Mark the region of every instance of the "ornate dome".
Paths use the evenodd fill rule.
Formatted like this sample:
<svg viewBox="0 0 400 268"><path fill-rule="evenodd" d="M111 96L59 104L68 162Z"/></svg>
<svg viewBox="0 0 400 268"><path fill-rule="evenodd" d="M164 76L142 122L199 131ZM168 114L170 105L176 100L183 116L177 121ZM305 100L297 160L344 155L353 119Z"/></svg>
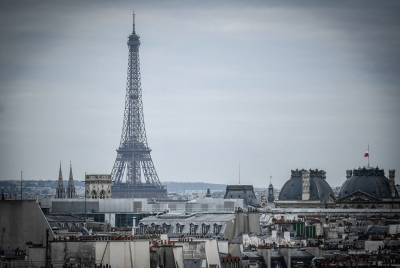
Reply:
<svg viewBox="0 0 400 268"><path fill-rule="evenodd" d="M375 168L372 167L368 168L363 168L356 169L348 171L348 177L341 187L339 194L339 197L343 197L353 193L357 191L361 191L378 198L392 198L389 179L385 177L384 170L377 167ZM395 190L395 197L399 197L397 190Z"/></svg>
<svg viewBox="0 0 400 268"><path fill-rule="evenodd" d="M310 169L310 196L309 200L320 200L328 194L334 195L332 189L326 181L326 172L322 170L317 170L319 169L314 170ZM279 195L279 200L302 200L302 170L295 169L291 171L291 177L285 184L282 188Z"/></svg>

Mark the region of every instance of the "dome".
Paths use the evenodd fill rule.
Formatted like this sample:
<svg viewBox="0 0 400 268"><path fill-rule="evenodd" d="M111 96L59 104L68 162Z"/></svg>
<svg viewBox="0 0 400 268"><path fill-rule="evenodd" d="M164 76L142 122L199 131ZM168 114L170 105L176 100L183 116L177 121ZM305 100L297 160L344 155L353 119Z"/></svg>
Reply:
<svg viewBox="0 0 400 268"><path fill-rule="evenodd" d="M357 191L361 191L378 198L392 198L390 186L389 179L385 177L384 170L378 168L367 168L363 168L355 169L351 172L351 170L349 171L348 178L342 185L339 193L339 197L343 197L353 193ZM398 193L395 189L395 197L399 197Z"/></svg>
<svg viewBox="0 0 400 268"><path fill-rule="evenodd" d="M326 176L326 172L322 170L310 170L310 200L320 200L328 194L334 195L332 190L328 183L325 181ZM302 170L295 169L291 171L291 178L285 183L280 192L279 196L279 200L302 200Z"/></svg>

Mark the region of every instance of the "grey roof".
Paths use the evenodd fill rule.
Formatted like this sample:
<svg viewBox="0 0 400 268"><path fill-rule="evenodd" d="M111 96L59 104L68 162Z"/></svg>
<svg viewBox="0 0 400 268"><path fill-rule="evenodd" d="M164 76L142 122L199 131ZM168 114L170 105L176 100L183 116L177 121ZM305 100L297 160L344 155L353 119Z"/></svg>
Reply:
<svg viewBox="0 0 400 268"><path fill-rule="evenodd" d="M295 257L313 257L315 256L304 249L298 249L300 250L295 250L291 252L291 256L292 258Z"/></svg>
<svg viewBox="0 0 400 268"><path fill-rule="evenodd" d="M272 250L271 253L271 258L275 258L282 257L284 256L278 251L276 251Z"/></svg>
<svg viewBox="0 0 400 268"><path fill-rule="evenodd" d="M389 179L384 176L384 170L377 168L365 168L353 169L353 176L346 180L341 187L338 197L343 197L353 193L357 191L361 191L371 195L378 198L391 198L391 192L390 188ZM397 190L395 190L395 196L399 197Z"/></svg>
<svg viewBox="0 0 400 268"><path fill-rule="evenodd" d="M226 190L224 197L224 199L243 199L243 201L244 205L248 206L249 205L254 205L259 204L259 202L256 197L254 190L253 185L244 185L238 184L240 185L227 185Z"/></svg>
<svg viewBox="0 0 400 268"><path fill-rule="evenodd" d="M147 224L156 223L154 224L173 223L177 223L181 224L188 223L207 223L205 222L212 223L220 223L224 222L229 221L235 218L235 214L228 214L224 213L226 214L192 214L191 216L183 218L179 217L175 218L169 217L171 218L165 218L157 216L150 216L140 220L140 223Z"/></svg>
<svg viewBox="0 0 400 268"><path fill-rule="evenodd" d="M367 233L369 234L376 235L384 235L386 234L388 230L388 226L381 226L375 225L373 226L369 229Z"/></svg>
<svg viewBox="0 0 400 268"><path fill-rule="evenodd" d="M48 222L84 222L85 220L81 218L75 216L69 215L46 215L46 218Z"/></svg>
<svg viewBox="0 0 400 268"><path fill-rule="evenodd" d="M184 261L184 267L201 268L202 260L200 259L186 259L182 260Z"/></svg>
<svg viewBox="0 0 400 268"><path fill-rule="evenodd" d="M361 209L351 208L347 209L335 208L331 209L319 208L275 208L271 210L274 212L272 213L326 213L400 213L400 209L383 209L379 208L377 209Z"/></svg>
<svg viewBox="0 0 400 268"><path fill-rule="evenodd" d="M292 170L291 178L284 184L279 195L279 200L302 200L302 178L300 170ZM334 194L331 188L324 178L324 171L310 170L310 200L321 200L328 194Z"/></svg>
<svg viewBox="0 0 400 268"><path fill-rule="evenodd" d="M215 235L224 236L227 226L227 222L231 221L235 219L235 214L192 214L191 216L184 218L176 217L178 218L162 218L155 216L150 216L139 221L139 225L148 227L153 226L171 226L168 229L168 237L177 237L189 233L191 224L197 226L196 233L201 233L201 225L209 226L208 232L204 235ZM214 225L220 226L218 233L214 233ZM179 231L177 229L177 225L183 226L183 229Z"/></svg>

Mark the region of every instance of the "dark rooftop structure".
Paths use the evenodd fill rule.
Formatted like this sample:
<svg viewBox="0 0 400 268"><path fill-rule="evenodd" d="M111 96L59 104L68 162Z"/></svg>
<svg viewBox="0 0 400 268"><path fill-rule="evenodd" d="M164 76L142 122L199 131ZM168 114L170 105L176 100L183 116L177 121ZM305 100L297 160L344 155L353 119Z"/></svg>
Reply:
<svg viewBox="0 0 400 268"><path fill-rule="evenodd" d="M348 172L348 178L343 184L339 193L339 197L343 197L353 193L357 191L361 191L377 198L386 198L399 197L399 195L396 188L394 187L393 191L394 196L392 196L392 192L389 180L385 175L383 169L375 168L365 168L354 169L353 171Z"/></svg>
<svg viewBox="0 0 400 268"><path fill-rule="evenodd" d="M327 193L333 195L333 191L329 185L326 181L326 172L322 170L317 170L319 169L314 170L310 169L310 183L309 187L310 191L310 195L309 200L322 200ZM302 200L302 170L295 169L291 171L291 177L283 186L279 195L279 200Z"/></svg>
<svg viewBox="0 0 400 268"><path fill-rule="evenodd" d="M243 204L247 206L250 205L258 205L259 203L255 195L253 185L243 185L239 184L237 185L227 185L225 194L224 199L243 199Z"/></svg>

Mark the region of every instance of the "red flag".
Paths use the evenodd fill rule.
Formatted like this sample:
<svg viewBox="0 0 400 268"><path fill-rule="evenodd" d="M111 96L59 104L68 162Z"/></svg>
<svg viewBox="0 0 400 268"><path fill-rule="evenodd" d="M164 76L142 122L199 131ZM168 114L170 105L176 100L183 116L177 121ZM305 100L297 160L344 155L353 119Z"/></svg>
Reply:
<svg viewBox="0 0 400 268"><path fill-rule="evenodd" d="M368 149L364 155L364 157L369 157L369 152Z"/></svg>

